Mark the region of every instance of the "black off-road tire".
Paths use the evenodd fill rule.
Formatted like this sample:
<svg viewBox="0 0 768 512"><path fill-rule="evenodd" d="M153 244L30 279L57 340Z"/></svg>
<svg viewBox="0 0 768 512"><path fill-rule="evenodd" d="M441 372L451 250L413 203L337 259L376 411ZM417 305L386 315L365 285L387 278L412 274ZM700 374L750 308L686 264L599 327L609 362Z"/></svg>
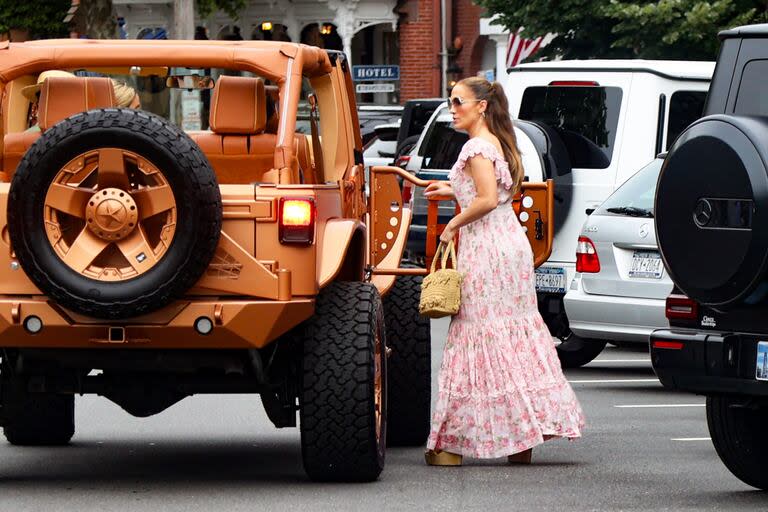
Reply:
<svg viewBox="0 0 768 512"><path fill-rule="evenodd" d="M123 109L103 109L77 114L60 122L44 133L29 149L16 170L10 189L8 207L8 223L10 239L21 266L32 281L53 300L65 307L86 315L108 319L119 319L143 314L162 307L180 296L200 278L210 262L218 243L222 216L221 198L215 174L203 152L184 132L160 117L143 111ZM111 147L131 151L146 158L159 168L170 185L176 199L177 217L174 239L160 261L147 272L129 280L113 282L96 281L76 272L63 263L47 239L42 207L50 184L62 167L79 154L103 147Z"/></svg>
<svg viewBox="0 0 768 512"><path fill-rule="evenodd" d="M422 280L422 276L398 276L390 291L383 299L387 337L387 345L391 350L388 360L388 423L387 442L388 446L420 446L424 444L429 434L430 424L431 389L431 331L429 318L419 315L418 310Z"/></svg>
<svg viewBox="0 0 768 512"><path fill-rule="evenodd" d="M12 376L3 374L1 385L3 426L4 434L10 444L24 446L59 446L68 444L75 432L74 413L74 396L70 394L30 393L27 389L27 379L22 376Z"/></svg>
<svg viewBox="0 0 768 512"><path fill-rule="evenodd" d="M706 401L707 421L713 444L723 463L735 476L747 484L762 490L768 490L768 473L765 469L765 462L768 458L768 441L765 436L765 427L768 422L768 408L764 405L757 407L745 406L745 400L726 396L709 396Z"/></svg>
<svg viewBox="0 0 768 512"><path fill-rule="evenodd" d="M300 424L303 464L308 477L317 481L374 481L384 468L386 444L386 380L385 331L383 309L377 289L372 284L356 282L338 282L328 286L318 295L315 315L307 323L303 344L302 381L300 401ZM381 423L378 436L375 406L375 362L377 337L380 343L379 352L382 382Z"/></svg>
<svg viewBox="0 0 768 512"><path fill-rule="evenodd" d="M562 368L577 368L585 365L595 359L603 350L607 342L606 340L588 339L582 338L571 333L567 337L561 338L561 342L556 348L557 352Z"/></svg>

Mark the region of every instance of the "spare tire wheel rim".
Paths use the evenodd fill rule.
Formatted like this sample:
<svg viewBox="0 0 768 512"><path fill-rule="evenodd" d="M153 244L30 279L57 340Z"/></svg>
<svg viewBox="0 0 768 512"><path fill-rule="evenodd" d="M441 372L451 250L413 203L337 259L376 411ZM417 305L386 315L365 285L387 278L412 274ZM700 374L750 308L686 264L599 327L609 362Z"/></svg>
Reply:
<svg viewBox="0 0 768 512"><path fill-rule="evenodd" d="M115 148L100 148L79 155L71 160L56 174L47 191L44 204L44 216L47 238L56 253L69 268L86 277L100 281L121 281L137 277L154 267L163 257L173 240L176 224L177 206L171 186L162 172L147 159L133 152Z"/></svg>

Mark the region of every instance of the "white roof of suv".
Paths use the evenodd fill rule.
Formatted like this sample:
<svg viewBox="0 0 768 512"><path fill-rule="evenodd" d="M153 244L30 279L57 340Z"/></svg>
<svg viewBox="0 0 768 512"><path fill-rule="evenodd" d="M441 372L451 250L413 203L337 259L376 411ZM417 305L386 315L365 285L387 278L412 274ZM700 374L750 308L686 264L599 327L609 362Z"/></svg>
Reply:
<svg viewBox="0 0 768 512"><path fill-rule="evenodd" d="M509 73L527 71L539 71L590 70L598 72L646 72L673 79L698 80L710 80L714 71L715 62L699 61L645 60L640 59L618 60L596 60L570 60L539 62L522 64L508 70Z"/></svg>

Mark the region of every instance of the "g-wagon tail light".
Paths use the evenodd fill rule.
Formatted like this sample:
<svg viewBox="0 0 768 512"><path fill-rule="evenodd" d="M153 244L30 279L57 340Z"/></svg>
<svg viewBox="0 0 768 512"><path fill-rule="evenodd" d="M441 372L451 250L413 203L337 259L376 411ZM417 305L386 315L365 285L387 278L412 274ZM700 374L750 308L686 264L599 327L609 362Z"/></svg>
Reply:
<svg viewBox="0 0 768 512"><path fill-rule="evenodd" d="M665 314L668 319L677 319L696 320L698 317L698 304L695 300L683 295L669 295L666 300Z"/></svg>
<svg viewBox="0 0 768 512"><path fill-rule="evenodd" d="M312 244L314 239L315 221L316 214L315 209L314 199L310 198L281 198L280 203L279 233L280 243L305 244Z"/></svg>
<svg viewBox="0 0 768 512"><path fill-rule="evenodd" d="M652 338L652 344L653 348L661 349L678 350L682 350L684 347L684 343L675 341L653 340Z"/></svg>
<svg viewBox="0 0 768 512"><path fill-rule="evenodd" d="M593 242L589 238L581 236L578 240L576 255L576 271L586 273L596 273L600 272L600 264L597 252Z"/></svg>

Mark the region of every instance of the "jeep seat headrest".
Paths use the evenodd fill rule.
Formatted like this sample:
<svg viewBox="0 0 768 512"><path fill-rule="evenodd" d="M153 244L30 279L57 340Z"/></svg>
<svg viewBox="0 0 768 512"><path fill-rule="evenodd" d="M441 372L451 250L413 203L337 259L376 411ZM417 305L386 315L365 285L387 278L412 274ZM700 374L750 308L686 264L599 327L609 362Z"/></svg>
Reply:
<svg viewBox="0 0 768 512"><path fill-rule="evenodd" d="M71 115L93 109L114 107L116 102L112 82L109 78L97 77L51 77L45 79L41 89L38 108L38 123L42 132Z"/></svg>
<svg viewBox="0 0 768 512"><path fill-rule="evenodd" d="M253 135L263 133L266 127L266 98L264 82L259 78L228 76L224 75L218 78L214 88L209 117L209 123L212 131L219 134Z"/></svg>

